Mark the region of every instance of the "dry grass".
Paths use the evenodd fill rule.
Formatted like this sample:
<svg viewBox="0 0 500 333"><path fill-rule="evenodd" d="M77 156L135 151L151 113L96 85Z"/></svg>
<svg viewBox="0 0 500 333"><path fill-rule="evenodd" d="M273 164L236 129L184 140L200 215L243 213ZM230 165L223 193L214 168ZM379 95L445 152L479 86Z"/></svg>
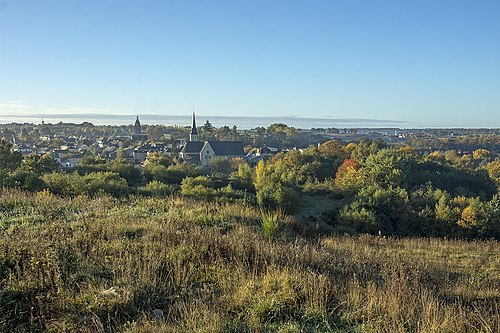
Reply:
<svg viewBox="0 0 500 333"><path fill-rule="evenodd" d="M500 269L499 248L497 241L473 242L438 239L397 239L366 236L353 237L349 236L308 239L297 237L287 223L273 240L261 234L261 214L251 207L239 204L199 202L181 198L120 200L107 197L63 199L46 193L32 195L15 191L2 191L0 198L0 332L306 332L499 332Z"/></svg>

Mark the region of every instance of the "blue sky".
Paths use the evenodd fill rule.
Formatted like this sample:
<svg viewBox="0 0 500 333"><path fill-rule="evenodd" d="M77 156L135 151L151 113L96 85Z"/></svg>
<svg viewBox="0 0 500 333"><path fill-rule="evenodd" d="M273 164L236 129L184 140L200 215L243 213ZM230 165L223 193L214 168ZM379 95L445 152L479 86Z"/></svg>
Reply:
<svg viewBox="0 0 500 333"><path fill-rule="evenodd" d="M4 114L56 113L149 114L179 115L190 113L194 104L198 114L227 116L283 116L382 119L404 121L407 127L500 127L500 1L273 1L203 2L181 1L24 1L0 0L0 123Z"/></svg>

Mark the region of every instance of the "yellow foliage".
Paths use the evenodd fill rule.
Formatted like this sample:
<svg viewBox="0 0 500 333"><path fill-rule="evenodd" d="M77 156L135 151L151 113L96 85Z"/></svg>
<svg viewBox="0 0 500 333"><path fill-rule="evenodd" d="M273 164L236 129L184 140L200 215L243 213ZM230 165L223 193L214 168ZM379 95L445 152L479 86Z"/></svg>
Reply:
<svg viewBox="0 0 500 333"><path fill-rule="evenodd" d="M38 198L47 198L52 196L52 195L49 189L44 189L42 190L37 192L36 194Z"/></svg>
<svg viewBox="0 0 500 333"><path fill-rule="evenodd" d="M411 154L415 154L415 149L413 147L409 146L405 146L403 147L399 148L400 152Z"/></svg>
<svg viewBox="0 0 500 333"><path fill-rule="evenodd" d="M355 143L351 143L353 142L350 143L345 146L345 150L350 154L357 146L357 144Z"/></svg>
<svg viewBox="0 0 500 333"><path fill-rule="evenodd" d="M262 160L260 160L257 165L255 169L255 185L256 189L259 189L262 185L265 175L265 162Z"/></svg>
<svg viewBox="0 0 500 333"><path fill-rule="evenodd" d="M431 152L428 156L429 158L438 159L443 157L443 154L441 152L437 151L435 151Z"/></svg>
<svg viewBox="0 0 500 333"><path fill-rule="evenodd" d="M490 177L496 181L498 183L500 183L500 160L497 159L497 160L491 162L487 164L485 168L487 171Z"/></svg>
<svg viewBox="0 0 500 333"><path fill-rule="evenodd" d="M462 212L461 216L457 223L462 227L467 228L471 228L477 225L477 223L476 214L474 210L471 206L467 206Z"/></svg>
<svg viewBox="0 0 500 333"><path fill-rule="evenodd" d="M490 152L488 150L484 149L478 149L473 152L473 158L476 159L483 158L488 156Z"/></svg>

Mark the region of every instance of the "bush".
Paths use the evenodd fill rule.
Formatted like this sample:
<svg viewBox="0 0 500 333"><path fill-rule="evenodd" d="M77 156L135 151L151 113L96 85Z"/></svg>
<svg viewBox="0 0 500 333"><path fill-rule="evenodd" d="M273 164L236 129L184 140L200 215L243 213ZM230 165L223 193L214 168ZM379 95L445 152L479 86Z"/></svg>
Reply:
<svg viewBox="0 0 500 333"><path fill-rule="evenodd" d="M33 172L23 171L16 171L12 176L12 177L16 184L15 186L20 189L29 191L34 192L42 190L46 186L42 180L39 175Z"/></svg>
<svg viewBox="0 0 500 333"><path fill-rule="evenodd" d="M262 208L269 209L275 209L282 208L285 212L290 214L294 213L297 208L298 200L298 195L297 191L293 188L280 183L265 183L257 192L257 202Z"/></svg>
<svg viewBox="0 0 500 333"><path fill-rule="evenodd" d="M171 186L167 185L155 180L153 180L146 185L138 189L138 193L141 195L162 197L170 195L175 192L174 191L174 190Z"/></svg>
<svg viewBox="0 0 500 333"><path fill-rule="evenodd" d="M208 178L204 176L199 176L194 178L192 177L188 177L182 180L181 187L181 193L184 195L199 198L209 198L214 196L216 192L212 187L212 181Z"/></svg>
<svg viewBox="0 0 500 333"><path fill-rule="evenodd" d="M282 214L276 211L262 211L261 216L261 228L263 233L265 237L270 238L274 238L281 225L281 220Z"/></svg>
<svg viewBox="0 0 500 333"><path fill-rule="evenodd" d="M340 224L356 232L376 234L380 229L380 225L378 221L374 212L364 207L360 207L360 205L357 201L351 204L343 207L340 212L339 215Z"/></svg>
<svg viewBox="0 0 500 333"><path fill-rule="evenodd" d="M46 186L52 193L60 195L76 196L82 194L90 195L92 196L101 193L106 193L116 197L126 195L130 193L131 189L128 187L127 182L116 173L108 172L96 172L81 176L76 173L67 174L61 173L55 173L45 174L42 178L46 185Z"/></svg>

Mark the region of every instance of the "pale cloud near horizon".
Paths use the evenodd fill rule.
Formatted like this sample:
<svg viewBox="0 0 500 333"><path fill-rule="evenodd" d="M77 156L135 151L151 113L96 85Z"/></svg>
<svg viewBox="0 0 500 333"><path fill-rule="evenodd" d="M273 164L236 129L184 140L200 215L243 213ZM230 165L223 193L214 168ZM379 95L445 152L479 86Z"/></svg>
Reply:
<svg viewBox="0 0 500 333"><path fill-rule="evenodd" d="M75 115L82 114L121 115L128 113L124 110L119 110L108 108L85 107L75 106L56 105L38 104L25 103L25 102L17 100L8 101L0 102L0 116L14 117L17 116L38 116L40 117L61 114Z"/></svg>
<svg viewBox="0 0 500 333"><path fill-rule="evenodd" d="M173 124L185 126L191 124L191 114L178 114L160 113L154 114L136 113L128 109L121 109L59 105L53 104L29 103L19 100L11 100L9 101L0 101L0 123L21 122L38 123L43 120L50 123L67 122L81 123L86 122L103 125L121 125L134 123L136 116L140 116L142 122L150 124ZM350 127L404 127L413 126L407 122L395 120L348 118L315 117L279 116L249 116L245 117L212 115L197 115L200 120L210 119L213 124L217 126L232 125L236 124L240 128L253 128L261 126L267 126L273 123L285 123L290 126L301 128L326 127L339 127L343 128Z"/></svg>

